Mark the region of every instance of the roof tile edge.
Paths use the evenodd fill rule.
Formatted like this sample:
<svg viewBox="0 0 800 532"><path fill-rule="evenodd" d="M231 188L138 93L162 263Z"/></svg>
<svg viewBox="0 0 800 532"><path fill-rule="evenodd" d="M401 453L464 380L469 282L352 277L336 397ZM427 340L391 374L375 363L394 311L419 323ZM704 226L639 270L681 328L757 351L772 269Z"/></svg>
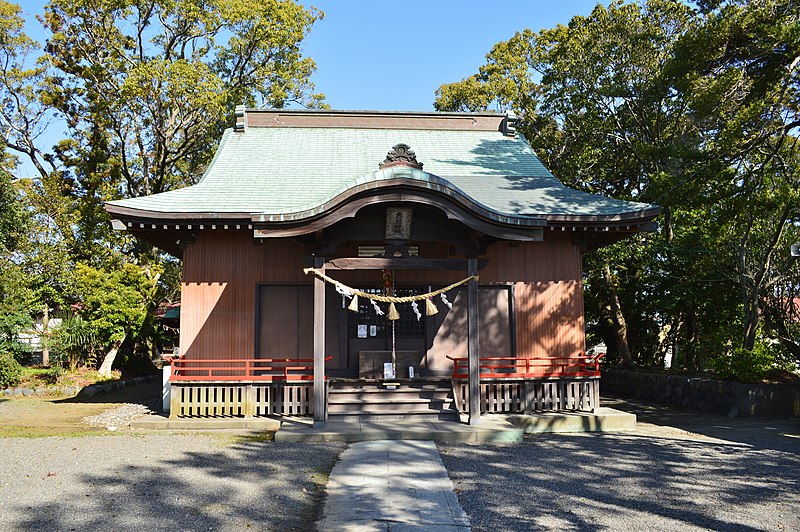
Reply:
<svg viewBox="0 0 800 532"><path fill-rule="evenodd" d="M421 130L490 131L500 132L508 136L513 136L513 130L507 127L509 120L514 120L515 116L504 113L420 112L351 110L287 109L246 109L239 107L237 111L237 131L244 131L247 127L310 128L400 129ZM238 126L239 111L243 117L241 128Z"/></svg>

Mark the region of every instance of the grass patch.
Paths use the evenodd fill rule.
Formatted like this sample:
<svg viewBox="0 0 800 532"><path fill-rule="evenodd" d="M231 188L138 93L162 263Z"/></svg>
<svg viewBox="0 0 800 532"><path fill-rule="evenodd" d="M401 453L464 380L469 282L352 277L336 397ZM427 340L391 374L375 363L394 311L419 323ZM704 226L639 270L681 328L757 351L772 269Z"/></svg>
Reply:
<svg viewBox="0 0 800 532"><path fill-rule="evenodd" d="M275 431L262 431L258 432L254 432L236 435L231 438L231 444L242 444L251 443L270 442L274 441Z"/></svg>
<svg viewBox="0 0 800 532"><path fill-rule="evenodd" d="M117 433L95 428L79 429L72 427L38 427L30 426L0 425L0 439L5 438L29 438L62 437L76 437L87 436L112 435Z"/></svg>
<svg viewBox="0 0 800 532"><path fill-rule="evenodd" d="M326 468L318 467L310 470L310 480L316 487L318 489L324 488L328 484L329 477L331 470Z"/></svg>
<svg viewBox="0 0 800 532"><path fill-rule="evenodd" d="M23 368L22 380L18 386L28 388L53 387L51 386L65 387L69 386L74 387L83 387L94 384L119 380L122 374L117 370L113 371L111 377L102 376L94 369L86 367L76 368L74 371L57 366L48 367L34 366L27 366Z"/></svg>

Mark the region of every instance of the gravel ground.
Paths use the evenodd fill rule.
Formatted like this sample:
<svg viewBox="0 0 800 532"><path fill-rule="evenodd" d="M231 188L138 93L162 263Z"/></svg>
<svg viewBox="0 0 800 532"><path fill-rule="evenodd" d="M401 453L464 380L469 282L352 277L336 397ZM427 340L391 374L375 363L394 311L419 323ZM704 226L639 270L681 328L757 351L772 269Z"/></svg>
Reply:
<svg viewBox="0 0 800 532"><path fill-rule="evenodd" d="M107 410L97 415L84 417L82 421L86 425L107 427L111 430L115 430L120 427L127 427L131 421L143 415L152 414L155 410L143 404L125 403L115 408Z"/></svg>
<svg viewBox="0 0 800 532"><path fill-rule="evenodd" d="M0 438L0 527L3 531L24 530L149 530L305 530L312 526L320 506L320 489L344 445L338 444L283 444L232 435L114 433L108 436L54 437L32 439Z"/></svg>
<svg viewBox="0 0 800 532"><path fill-rule="evenodd" d="M439 444L439 448L463 508L469 516L474 530L738 530L800 530L800 434L795 427L788 433L774 430L769 438L763 436L775 427L766 422L754 422L764 430L757 431L743 426L725 429L718 423L712 428L713 437L645 422L637 433L535 435L516 445ZM792 426L791 422L780 421L782 427ZM723 440L726 433L734 437Z"/></svg>

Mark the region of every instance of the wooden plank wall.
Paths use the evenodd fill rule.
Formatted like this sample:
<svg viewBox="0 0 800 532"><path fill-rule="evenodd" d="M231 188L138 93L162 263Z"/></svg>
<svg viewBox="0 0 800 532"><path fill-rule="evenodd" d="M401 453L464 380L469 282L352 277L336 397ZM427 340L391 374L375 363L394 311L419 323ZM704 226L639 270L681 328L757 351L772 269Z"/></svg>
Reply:
<svg viewBox="0 0 800 532"><path fill-rule="evenodd" d="M181 352L190 358L248 358L254 356L255 338L255 299L257 282L311 285L311 279L303 273L303 247L291 240L267 239L259 246L253 246L251 230L207 230L199 231L198 240L184 251L181 320ZM517 356L528 357L577 355L585 346L580 251L571 243L570 234L546 231L544 242L513 243L499 242L490 247L486 256L490 263L480 275L480 284L513 284L516 330ZM396 271L396 283L419 286L447 284L465 277L465 272ZM351 285L381 284L381 272L334 272L333 276ZM420 251L445 257L449 255L449 245L442 244Z"/></svg>
<svg viewBox="0 0 800 532"><path fill-rule="evenodd" d="M189 358L200 359L223 358L250 358L254 356L255 295L257 283L266 280L283 283L310 284L310 279L302 273L302 246L293 241L268 239L263 245L255 246L252 242L252 230L207 230L199 231L197 241L184 250L183 266L180 345L182 354Z"/></svg>
<svg viewBox="0 0 800 532"><path fill-rule="evenodd" d="M489 248L487 255L490 263L481 275L481 282L513 282L516 323L517 357L565 356L577 355L585 349L581 258L579 248L571 243L570 234L555 232L545 232L544 243L529 242L517 245L501 242Z"/></svg>

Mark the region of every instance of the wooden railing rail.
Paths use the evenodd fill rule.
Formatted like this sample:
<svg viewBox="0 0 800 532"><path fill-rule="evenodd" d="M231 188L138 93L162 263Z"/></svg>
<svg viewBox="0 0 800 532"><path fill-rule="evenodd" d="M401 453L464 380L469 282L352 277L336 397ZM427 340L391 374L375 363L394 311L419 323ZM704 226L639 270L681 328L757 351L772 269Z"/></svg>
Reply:
<svg viewBox="0 0 800 532"><path fill-rule="evenodd" d="M602 353L594 356L588 356L582 353L578 356L524 358L520 357L479 357L480 379L534 378L563 377L600 377L600 360L606 353ZM448 355L447 358L453 361L454 367L452 379L468 379L468 357L453 357Z"/></svg>
<svg viewBox="0 0 800 532"><path fill-rule="evenodd" d="M170 358L172 368L169 382L198 381L313 381L313 375L314 363L313 359L196 359ZM328 356L325 361L332 360Z"/></svg>

